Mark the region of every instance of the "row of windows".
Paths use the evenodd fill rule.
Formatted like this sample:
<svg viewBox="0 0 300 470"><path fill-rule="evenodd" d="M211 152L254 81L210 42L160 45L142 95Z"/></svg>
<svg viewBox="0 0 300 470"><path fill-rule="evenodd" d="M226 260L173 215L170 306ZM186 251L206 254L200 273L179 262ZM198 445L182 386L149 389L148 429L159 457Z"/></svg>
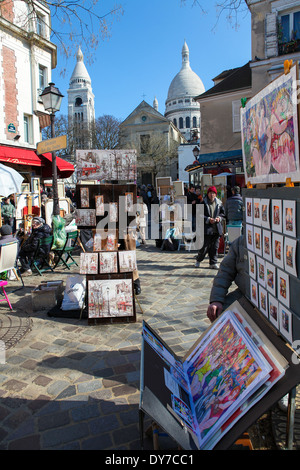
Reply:
<svg viewBox="0 0 300 470"><path fill-rule="evenodd" d="M74 113L74 116L75 122L79 122L83 121L83 113Z"/></svg>
<svg viewBox="0 0 300 470"><path fill-rule="evenodd" d="M182 100L183 99L176 101L174 101L169 103L168 106L170 106L174 105L178 103L178 104L182 104L183 102L186 103L190 103L194 101L193 99L188 99Z"/></svg>
<svg viewBox="0 0 300 470"><path fill-rule="evenodd" d="M190 128L191 126L191 120L189 116L185 118L185 127L184 124L184 118L180 117L178 121L179 123L178 127L177 125L177 120L175 117L173 120L174 125L180 129L186 128ZM192 126L193 128L197 127L197 119L198 118L194 117L192 119Z"/></svg>

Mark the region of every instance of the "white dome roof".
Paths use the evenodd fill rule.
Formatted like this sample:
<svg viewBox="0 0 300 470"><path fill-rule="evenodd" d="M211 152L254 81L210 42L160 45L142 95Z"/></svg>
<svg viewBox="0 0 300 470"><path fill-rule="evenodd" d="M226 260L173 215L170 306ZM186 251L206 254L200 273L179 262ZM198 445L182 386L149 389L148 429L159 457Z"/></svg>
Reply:
<svg viewBox="0 0 300 470"><path fill-rule="evenodd" d="M181 97L194 97L203 93L205 89L201 79L191 68L189 62L189 50L187 45L185 41L182 50L182 66L180 72L175 76L170 85L168 92L167 101L174 99L177 99Z"/></svg>
<svg viewBox="0 0 300 470"><path fill-rule="evenodd" d="M76 57L77 58L77 62L76 64L70 80L70 86L71 88L74 83L76 87L77 85L78 87L77 82L78 79L83 80L88 83L89 83L90 85L91 81L90 77L83 60L83 54L80 47L79 46L78 51Z"/></svg>

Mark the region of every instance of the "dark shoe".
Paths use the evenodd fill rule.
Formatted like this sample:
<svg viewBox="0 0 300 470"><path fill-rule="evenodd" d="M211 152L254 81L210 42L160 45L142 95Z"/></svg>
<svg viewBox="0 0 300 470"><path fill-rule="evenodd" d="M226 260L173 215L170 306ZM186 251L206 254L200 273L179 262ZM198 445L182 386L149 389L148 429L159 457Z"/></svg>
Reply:
<svg viewBox="0 0 300 470"><path fill-rule="evenodd" d="M141 292L141 288L139 286L135 286L134 290L135 288L135 295L139 295Z"/></svg>

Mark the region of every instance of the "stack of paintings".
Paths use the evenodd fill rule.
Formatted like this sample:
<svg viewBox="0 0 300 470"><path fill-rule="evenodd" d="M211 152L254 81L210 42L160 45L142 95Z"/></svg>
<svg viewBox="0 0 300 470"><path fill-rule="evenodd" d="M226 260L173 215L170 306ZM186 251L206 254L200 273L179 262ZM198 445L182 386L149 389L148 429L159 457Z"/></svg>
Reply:
<svg viewBox="0 0 300 470"><path fill-rule="evenodd" d="M146 343L159 356L164 372L164 382L160 388L156 386L156 391L161 390L162 396L166 397L168 389L167 409L184 427L191 435L198 449L205 450L211 450L238 421L246 413L283 377L288 366L287 362L277 351L263 333L236 301L228 311L224 312L193 346L182 361L172 355L155 332L144 321L143 330L144 348ZM141 382L141 406L143 406L143 389L145 385L151 388L151 384ZM141 370L142 374L141 381L144 381L143 368L148 365L144 363Z"/></svg>

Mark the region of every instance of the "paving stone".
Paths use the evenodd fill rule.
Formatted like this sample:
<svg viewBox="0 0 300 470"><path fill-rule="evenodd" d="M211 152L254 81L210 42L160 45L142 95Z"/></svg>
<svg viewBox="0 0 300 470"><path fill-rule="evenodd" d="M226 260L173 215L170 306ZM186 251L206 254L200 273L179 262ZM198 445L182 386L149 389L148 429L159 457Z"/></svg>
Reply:
<svg viewBox="0 0 300 470"><path fill-rule="evenodd" d="M90 381L77 384L77 387L78 393L86 393L93 392L97 390L102 388L103 384L102 383L102 379L96 379Z"/></svg>
<svg viewBox="0 0 300 470"><path fill-rule="evenodd" d="M70 417L68 412L66 411L61 411L63 412L59 412L48 415L43 416L39 418L38 423L38 431L42 431L59 427L64 426L70 423Z"/></svg>
<svg viewBox="0 0 300 470"><path fill-rule="evenodd" d="M52 380L51 378L45 376L39 375L33 382L36 384L44 387L48 385Z"/></svg>
<svg viewBox="0 0 300 470"><path fill-rule="evenodd" d="M41 440L44 449L48 449L57 447L68 442L76 441L85 437L89 435L89 431L88 427L86 423L79 423L81 424L76 424L61 428L53 429L43 432Z"/></svg>

